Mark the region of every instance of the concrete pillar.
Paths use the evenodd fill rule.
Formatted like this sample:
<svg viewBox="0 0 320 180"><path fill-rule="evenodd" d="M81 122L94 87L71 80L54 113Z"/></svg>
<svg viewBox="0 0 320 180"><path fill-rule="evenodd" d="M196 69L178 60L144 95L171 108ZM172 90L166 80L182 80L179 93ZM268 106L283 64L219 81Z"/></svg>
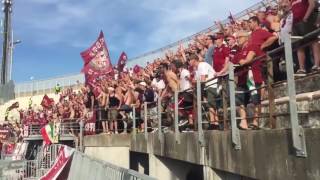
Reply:
<svg viewBox="0 0 320 180"><path fill-rule="evenodd" d="M85 150L85 154L91 157L108 162L115 165L128 169L130 168L129 149L129 147L86 147Z"/></svg>

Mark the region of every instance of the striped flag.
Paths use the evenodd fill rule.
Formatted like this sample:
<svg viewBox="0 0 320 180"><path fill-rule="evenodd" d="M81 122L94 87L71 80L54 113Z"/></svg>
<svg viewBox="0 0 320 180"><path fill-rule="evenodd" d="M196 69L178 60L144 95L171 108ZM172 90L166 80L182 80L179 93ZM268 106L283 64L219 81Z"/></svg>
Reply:
<svg viewBox="0 0 320 180"><path fill-rule="evenodd" d="M53 143L58 143L58 134L55 129L60 129L58 128L57 128L57 124L48 123L48 124L43 127L40 131L44 141L46 145L49 145Z"/></svg>

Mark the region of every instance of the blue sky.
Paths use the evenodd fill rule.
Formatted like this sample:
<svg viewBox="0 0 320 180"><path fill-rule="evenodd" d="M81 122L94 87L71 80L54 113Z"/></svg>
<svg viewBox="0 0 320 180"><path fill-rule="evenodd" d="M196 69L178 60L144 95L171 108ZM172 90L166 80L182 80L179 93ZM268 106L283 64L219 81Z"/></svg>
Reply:
<svg viewBox="0 0 320 180"><path fill-rule="evenodd" d="M235 13L239 12L256 3L259 0L223 0L223 1L211 0L123 0L14 0L13 26L15 39L23 41L14 48L13 78L16 82L27 81L32 75L35 79L41 79L68 74L72 74L79 73L83 64L79 53L91 45L96 39L100 30L104 31L113 64L116 63L121 52L125 51L130 59L146 52L159 48L176 41L212 25L215 20L223 20L228 16L229 12Z"/></svg>

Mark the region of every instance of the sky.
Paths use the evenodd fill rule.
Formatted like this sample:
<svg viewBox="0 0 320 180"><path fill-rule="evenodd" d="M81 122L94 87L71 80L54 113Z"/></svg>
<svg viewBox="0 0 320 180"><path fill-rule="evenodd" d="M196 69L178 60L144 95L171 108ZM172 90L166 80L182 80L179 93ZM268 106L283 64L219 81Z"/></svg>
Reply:
<svg viewBox="0 0 320 180"><path fill-rule="evenodd" d="M13 0L13 17L14 39L23 41L14 47L13 71L13 78L16 82L29 81L32 76L35 80L70 74L76 74L80 72L83 62L79 53L88 48L98 38L101 29L104 33L113 65L117 62L118 58L122 51L126 52L129 59L159 48L193 34L210 26L217 20L224 20L228 16L230 11L235 14L260 1L258 0L223 0L223 1L211 0L111 0Z"/></svg>

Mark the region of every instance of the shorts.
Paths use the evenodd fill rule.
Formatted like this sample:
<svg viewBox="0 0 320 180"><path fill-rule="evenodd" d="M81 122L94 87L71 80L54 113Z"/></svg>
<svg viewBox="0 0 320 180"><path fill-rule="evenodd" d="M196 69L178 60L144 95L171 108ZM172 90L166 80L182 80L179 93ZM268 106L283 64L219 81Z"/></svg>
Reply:
<svg viewBox="0 0 320 180"><path fill-rule="evenodd" d="M246 107L249 103L253 103L255 105L259 105L261 102L261 97L260 90L257 90L255 94L254 91L247 91L249 90L247 86L245 85L241 85L236 88L236 106L244 106ZM261 86L261 84L257 84L255 85L256 89L259 89Z"/></svg>
<svg viewBox="0 0 320 180"><path fill-rule="evenodd" d="M158 112L157 107L153 107L151 108L147 108L147 119L151 120L149 119L156 120L158 117ZM144 116L145 114L143 109L141 112L141 119L145 120L144 119Z"/></svg>
<svg viewBox="0 0 320 180"><path fill-rule="evenodd" d="M217 89L215 88L209 87L206 91L206 95L208 103L209 108L215 108L216 110L217 106L217 100L219 97L218 92L217 94Z"/></svg>
<svg viewBox="0 0 320 180"><path fill-rule="evenodd" d="M189 107L191 106L192 108L193 104L193 94L189 92L181 92L179 95L179 99L182 98L183 98L183 100L181 104L180 103L179 107Z"/></svg>
<svg viewBox="0 0 320 180"><path fill-rule="evenodd" d="M317 28L315 24L316 23L318 14L315 12L313 12L308 19L308 21L307 22L301 21L297 23L293 24L292 31L292 35L297 36L303 36L311 32L316 30Z"/></svg>
<svg viewBox="0 0 320 180"><path fill-rule="evenodd" d="M128 113L133 110L132 109L129 105L124 104L126 105L122 105L120 109L122 111L126 111L124 112Z"/></svg>
<svg viewBox="0 0 320 180"><path fill-rule="evenodd" d="M108 111L108 115L109 119L108 120L110 121L117 120L118 112L118 110L116 109L109 109Z"/></svg>
<svg viewBox="0 0 320 180"><path fill-rule="evenodd" d="M107 121L108 117L107 119L107 113L105 109L103 108L98 108L96 112L96 116L98 121Z"/></svg>

